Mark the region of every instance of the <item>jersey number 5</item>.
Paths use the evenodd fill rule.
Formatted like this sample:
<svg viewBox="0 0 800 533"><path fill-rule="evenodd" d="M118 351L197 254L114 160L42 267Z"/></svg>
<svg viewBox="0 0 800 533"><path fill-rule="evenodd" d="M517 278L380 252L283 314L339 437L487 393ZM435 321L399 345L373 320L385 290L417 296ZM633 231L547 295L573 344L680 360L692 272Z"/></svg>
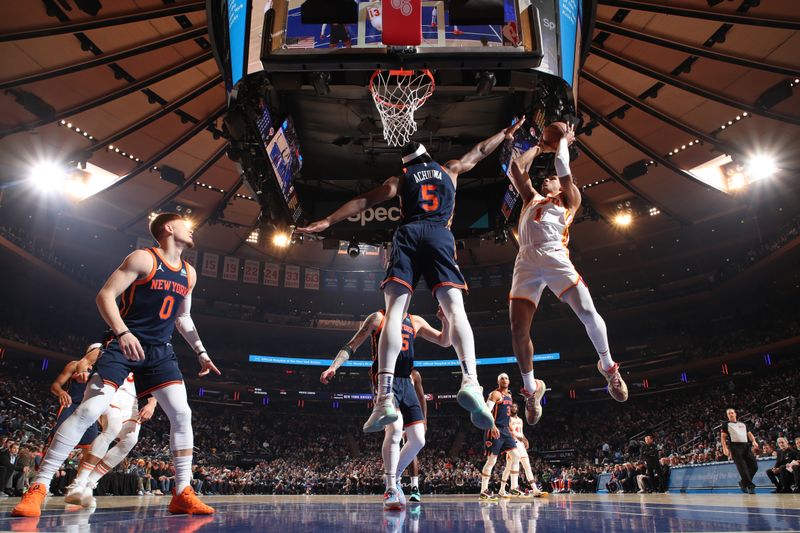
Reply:
<svg viewBox="0 0 800 533"><path fill-rule="evenodd" d="M401 351L406 351L409 349L410 345L409 341L409 337L407 334L403 334L402 339L402 344Z"/></svg>
<svg viewBox="0 0 800 533"><path fill-rule="evenodd" d="M429 212L437 210L439 206L439 200L436 194L436 186L431 184L426 184L421 186L421 194L422 198L421 205L424 211Z"/></svg>

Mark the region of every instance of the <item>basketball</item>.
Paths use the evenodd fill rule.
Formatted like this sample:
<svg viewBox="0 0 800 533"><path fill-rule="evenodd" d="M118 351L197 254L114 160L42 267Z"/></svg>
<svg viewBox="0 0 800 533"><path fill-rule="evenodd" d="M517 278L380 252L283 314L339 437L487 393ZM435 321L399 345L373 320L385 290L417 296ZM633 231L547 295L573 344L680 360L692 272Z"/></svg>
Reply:
<svg viewBox="0 0 800 533"><path fill-rule="evenodd" d="M558 148L558 144L560 140L567 132L567 124L564 122L554 122L545 127L543 131L541 140L543 144L545 144L555 150Z"/></svg>

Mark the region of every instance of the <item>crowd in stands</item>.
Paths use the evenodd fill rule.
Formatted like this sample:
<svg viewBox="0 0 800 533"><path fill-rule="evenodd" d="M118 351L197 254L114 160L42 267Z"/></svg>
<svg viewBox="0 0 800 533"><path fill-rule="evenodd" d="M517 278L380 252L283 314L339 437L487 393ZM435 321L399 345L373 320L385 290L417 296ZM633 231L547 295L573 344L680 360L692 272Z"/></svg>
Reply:
<svg viewBox="0 0 800 533"><path fill-rule="evenodd" d="M642 441L645 434L653 435L658 461L669 466L724 461L719 441L719 428L726 406L736 406L760 443L760 456L773 456L777 437L800 437L800 411L796 395L798 371L796 365L787 371L769 371L756 381L750 376L735 377L715 386L697 387L680 392L637 397L623 405L608 401L548 405L541 423L534 429L525 427L532 446L530 453L536 480L545 490L594 492L600 472L614 472L615 491L664 490L656 484L641 484L646 471ZM366 412L364 405L356 404L331 414L266 406L220 406L193 400L196 466L193 484L199 492L218 494L257 493L282 494L370 494L382 492L381 435L364 435L359 429ZM55 398L46 393L48 382L44 373L32 378L8 360L0 362L0 423L2 480L7 494L18 494L31 480L57 409ZM450 415L430 417L426 446L420 454L422 490L431 493L477 493L485 452L484 436L470 425L465 416ZM169 463L168 422L159 410L157 416L143 426L139 444L113 474L125 479L103 487L104 493L137 492L144 494L169 494L175 475ZM75 451L51 486L51 492L62 492L74 476L81 454ZM3 458L11 454L11 444L18 446L16 463L10 467ZM569 450L558 460L547 460L553 450ZM496 468L494 475L498 478L502 468Z"/></svg>

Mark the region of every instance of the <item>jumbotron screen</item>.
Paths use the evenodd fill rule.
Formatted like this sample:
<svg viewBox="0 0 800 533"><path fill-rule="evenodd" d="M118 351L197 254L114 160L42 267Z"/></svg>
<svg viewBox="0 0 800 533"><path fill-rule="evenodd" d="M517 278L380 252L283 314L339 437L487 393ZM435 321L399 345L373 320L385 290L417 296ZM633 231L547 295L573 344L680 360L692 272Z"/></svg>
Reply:
<svg viewBox="0 0 800 533"><path fill-rule="evenodd" d="M299 174L302 167L303 158L300 152L299 141L291 117L287 117L265 148L281 192L288 208L292 222L296 223L302 215L302 211L294 185L294 180Z"/></svg>

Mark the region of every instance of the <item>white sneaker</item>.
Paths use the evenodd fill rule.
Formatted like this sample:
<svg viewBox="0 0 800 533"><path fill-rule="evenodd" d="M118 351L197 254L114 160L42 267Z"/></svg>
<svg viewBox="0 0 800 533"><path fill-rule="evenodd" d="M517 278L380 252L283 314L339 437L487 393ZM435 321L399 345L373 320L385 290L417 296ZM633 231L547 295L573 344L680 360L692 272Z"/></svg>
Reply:
<svg viewBox="0 0 800 533"><path fill-rule="evenodd" d="M385 426L395 422L398 418L398 414L394 406L392 399L392 395L378 396L372 412L369 418L363 427L363 432L368 433L377 432L383 429Z"/></svg>
<svg viewBox="0 0 800 533"><path fill-rule="evenodd" d="M96 502L93 491L97 487L96 483L87 482L83 487L80 505L87 508L96 506Z"/></svg>
<svg viewBox="0 0 800 533"><path fill-rule="evenodd" d="M76 505L82 505L81 501L83 494L83 483L75 482L75 481L66 488L66 493L64 497L65 502L69 504Z"/></svg>
<svg viewBox="0 0 800 533"><path fill-rule="evenodd" d="M526 421L531 425L537 424L541 418L543 409L541 404L541 400L546 390L546 384L541 380L535 378L536 390L534 391L529 391L524 388L520 391L525 398L525 413Z"/></svg>
<svg viewBox="0 0 800 533"><path fill-rule="evenodd" d="M470 412L470 418L472 423L481 430L489 430L494 424L494 417L485 402L483 396L483 389L477 382L471 379L464 379L458 392L457 397L457 401L461 407Z"/></svg>
<svg viewBox="0 0 800 533"><path fill-rule="evenodd" d="M398 497L402 506L406 506L407 503L406 498L400 481L399 478L396 484L396 488L398 495Z"/></svg>

